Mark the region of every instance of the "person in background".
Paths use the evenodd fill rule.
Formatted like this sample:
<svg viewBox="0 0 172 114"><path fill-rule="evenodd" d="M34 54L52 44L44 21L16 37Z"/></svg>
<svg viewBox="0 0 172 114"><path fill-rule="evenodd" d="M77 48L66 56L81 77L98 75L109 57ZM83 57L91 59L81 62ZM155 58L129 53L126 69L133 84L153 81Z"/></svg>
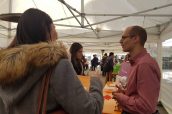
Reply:
<svg viewBox="0 0 172 114"><path fill-rule="evenodd" d="M101 81L96 77L91 77L90 84L90 88L88 93L82 85L75 72L71 63L68 59L66 48L60 42L56 41L57 37L57 33L54 25L52 20L49 15L38 9L34 9L32 8L25 11L19 19L16 31L16 35L10 46L8 48L0 50L0 114L36 114L38 109L38 100L40 97L39 91L41 90L42 81L45 75L49 69L53 70L50 80L47 98L47 106L46 110L48 114L52 113L53 111L63 109L69 114L101 114L103 106L102 85Z"/></svg>
<svg viewBox="0 0 172 114"><path fill-rule="evenodd" d="M101 67L102 75L105 76L106 74L105 70L104 72L104 67L107 60L107 54L106 52L102 58L101 63Z"/></svg>
<svg viewBox="0 0 172 114"><path fill-rule="evenodd" d="M121 89L125 89L126 88L128 75L130 71L131 66L129 60L128 59L128 55L126 55L124 60L122 61L120 69L117 77L119 80L117 80L121 83L122 87Z"/></svg>
<svg viewBox="0 0 172 114"><path fill-rule="evenodd" d="M70 48L71 60L73 66L78 76L79 75L84 75L84 71L83 58L83 47L80 43L76 42L74 42L71 46Z"/></svg>
<svg viewBox="0 0 172 114"><path fill-rule="evenodd" d="M129 74L130 68L131 66L129 61L129 57L128 56L130 55L126 55L124 60L122 61L121 66L119 73L120 76L123 76L128 77L128 72Z"/></svg>
<svg viewBox="0 0 172 114"><path fill-rule="evenodd" d="M112 74L114 63L114 53L112 52L110 52L104 67L104 71L106 72L106 83L108 81L112 81Z"/></svg>
<svg viewBox="0 0 172 114"><path fill-rule="evenodd" d="M158 114L157 110L156 112L156 107L158 100L160 88L160 77L161 75L159 67L157 63L150 55L146 50L144 47L144 45L147 39L147 34L145 29L139 26L133 26L129 27L124 31L121 39L120 42L124 52L129 52L129 60L131 65L130 72L128 75L128 80L125 92L119 88L118 87L118 91L113 92L113 97L117 100L123 111L122 114Z"/></svg>
<svg viewBox="0 0 172 114"><path fill-rule="evenodd" d="M88 70L89 64L86 58L85 57L84 55L82 58L82 62L84 66L84 71L87 70Z"/></svg>
<svg viewBox="0 0 172 114"><path fill-rule="evenodd" d="M94 53L93 58L91 61L92 71L96 71L95 70L97 67L99 63L97 62L99 61L96 54L95 55Z"/></svg>
<svg viewBox="0 0 172 114"><path fill-rule="evenodd" d="M119 72L121 68L121 64L122 60L120 59L116 60L115 59L115 63L113 67L113 74L118 75Z"/></svg>

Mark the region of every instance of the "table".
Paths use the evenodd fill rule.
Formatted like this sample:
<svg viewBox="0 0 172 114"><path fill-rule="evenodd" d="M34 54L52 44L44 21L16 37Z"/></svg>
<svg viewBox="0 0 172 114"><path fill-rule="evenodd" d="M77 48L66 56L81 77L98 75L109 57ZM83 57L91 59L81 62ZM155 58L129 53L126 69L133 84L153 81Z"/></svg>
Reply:
<svg viewBox="0 0 172 114"><path fill-rule="evenodd" d="M78 76L82 84L87 91L89 91L90 81L90 76L80 76L82 75Z"/></svg>
<svg viewBox="0 0 172 114"><path fill-rule="evenodd" d="M115 83L109 82L107 82L103 90L103 95L104 97L105 99L104 100L103 114L121 114L121 112L122 111L118 110L117 103L113 98L112 100L112 89L115 89ZM107 96L107 98L105 98L105 97ZM109 96L109 100L108 98Z"/></svg>
<svg viewBox="0 0 172 114"><path fill-rule="evenodd" d="M110 100L104 99L104 103L103 110L102 114L121 114L121 111L115 111L116 105L117 107L115 100L114 99L108 99ZM81 82L86 90L89 90L90 81L90 77L88 76L78 76ZM113 85L112 82L107 82L103 90L103 96L105 97L106 96L110 96L112 98L112 91L109 90L111 89L107 88Z"/></svg>

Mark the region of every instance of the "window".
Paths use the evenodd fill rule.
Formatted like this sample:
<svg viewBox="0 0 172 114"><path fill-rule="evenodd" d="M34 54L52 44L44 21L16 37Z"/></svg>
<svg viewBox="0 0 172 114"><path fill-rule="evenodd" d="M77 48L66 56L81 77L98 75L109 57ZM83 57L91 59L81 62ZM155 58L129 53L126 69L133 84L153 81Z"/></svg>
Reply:
<svg viewBox="0 0 172 114"><path fill-rule="evenodd" d="M170 39L169 39L162 43L163 48L162 51L162 63L163 61L162 65L163 63L162 69L163 75L163 79L165 79L172 80L172 38Z"/></svg>

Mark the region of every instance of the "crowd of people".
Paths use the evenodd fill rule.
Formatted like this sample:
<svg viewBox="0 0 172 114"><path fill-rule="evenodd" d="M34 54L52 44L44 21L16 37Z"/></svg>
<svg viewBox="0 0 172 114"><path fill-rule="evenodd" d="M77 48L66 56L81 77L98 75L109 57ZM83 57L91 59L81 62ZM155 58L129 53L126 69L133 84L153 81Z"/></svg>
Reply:
<svg viewBox="0 0 172 114"><path fill-rule="evenodd" d="M84 75L84 69L88 69L88 61L83 55L83 47L80 43L76 42L72 44L69 51L71 56L70 57L65 47L61 42L57 41L58 35L52 20L50 16L44 12L38 9L31 8L25 11L20 18L18 22L15 38L7 48L0 50L0 114L36 114L39 110L37 109L43 109L42 104L38 105L40 95L40 91L44 81L44 77L49 76L50 79L47 92L46 111L48 113L62 111L67 114L101 114L102 112L104 99L102 92L103 87L102 84L97 76L91 78L89 91L85 90L78 78L77 75ZM99 63L99 61L96 55L93 55L93 59L91 61L91 70L95 70L100 63L103 77L106 76L106 81L112 81L113 76L119 75L122 76L127 76L127 84L124 90L117 85L118 90L113 92L113 96L122 108L122 114L158 114L156 107L158 100L160 88L160 70L157 63L144 48L144 45L147 39L147 34L144 28L137 26L132 26L127 28L123 33L120 43L124 52L129 52L124 61L114 60L114 53L110 52L108 57L106 52Z"/></svg>

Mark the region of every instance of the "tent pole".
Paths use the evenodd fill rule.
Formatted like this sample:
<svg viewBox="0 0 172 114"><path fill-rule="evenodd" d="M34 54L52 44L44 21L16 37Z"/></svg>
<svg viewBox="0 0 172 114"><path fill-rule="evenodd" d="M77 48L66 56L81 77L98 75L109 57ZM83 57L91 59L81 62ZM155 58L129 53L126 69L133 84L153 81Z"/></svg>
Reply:
<svg viewBox="0 0 172 114"><path fill-rule="evenodd" d="M130 14L128 15L134 15L142 13L144 13L156 10L161 9L167 7L172 6L172 2L171 4L164 5L157 7L152 8L141 11ZM120 19L127 17L130 17L128 16L122 16L118 17L110 19L103 21L95 23L88 25L87 25L83 27L87 27L91 25L91 26L94 25L95 25L108 22Z"/></svg>
<svg viewBox="0 0 172 114"><path fill-rule="evenodd" d="M164 24L164 28L160 31L160 34L167 29L172 22L172 18L171 20L166 23L165 22L162 26L161 24L162 27Z"/></svg>
<svg viewBox="0 0 172 114"><path fill-rule="evenodd" d="M77 28L81 28L81 26L70 25L60 24L55 24L53 25L59 26L72 27Z"/></svg>
<svg viewBox="0 0 172 114"><path fill-rule="evenodd" d="M11 37L11 22L8 22L8 39L12 38ZM12 13L12 0L9 0L9 13Z"/></svg>
<svg viewBox="0 0 172 114"><path fill-rule="evenodd" d="M68 6L66 6L71 13L74 17L76 20L80 25L82 28L82 25L78 19L71 10Z"/></svg>
<svg viewBox="0 0 172 114"><path fill-rule="evenodd" d="M162 41L160 37L158 35L159 39L158 37L157 48L157 61L159 65L161 71L162 73Z"/></svg>
<svg viewBox="0 0 172 114"><path fill-rule="evenodd" d="M84 14L87 16L134 16L139 17L140 16L153 17L172 17L172 14L86 14L88 13Z"/></svg>
<svg viewBox="0 0 172 114"><path fill-rule="evenodd" d="M84 0L81 0L81 22L82 26L84 26L84 16L86 15L82 15L82 14L86 14L84 12Z"/></svg>
<svg viewBox="0 0 172 114"><path fill-rule="evenodd" d="M69 5L63 0L57 0L59 1L67 7L70 12L76 20L80 25L82 28L82 25L78 19L72 11L73 10L74 11L78 13L80 16L81 13ZM71 9L72 9L72 10L71 10Z"/></svg>
<svg viewBox="0 0 172 114"><path fill-rule="evenodd" d="M69 16L71 17L62 18L54 20L53 21L53 22L57 22L65 20L74 18L74 16ZM75 15L75 17L80 17L80 15Z"/></svg>
<svg viewBox="0 0 172 114"><path fill-rule="evenodd" d="M8 27L6 27L2 25L0 25L1 28L4 29L8 30Z"/></svg>
<svg viewBox="0 0 172 114"><path fill-rule="evenodd" d="M1 35L5 37L8 37L8 35L1 33L0 34Z"/></svg>
<svg viewBox="0 0 172 114"><path fill-rule="evenodd" d="M163 58L162 53L162 43L161 34L160 27L162 26L158 26L159 36L158 34L157 48L157 61L159 65L161 73L162 76L162 66L163 62L162 59L163 59L162 56ZM161 76L161 78L162 78L162 77Z"/></svg>
<svg viewBox="0 0 172 114"><path fill-rule="evenodd" d="M89 22L85 16L84 17L87 23L91 28L95 34L98 39L99 37L97 33L93 28L91 24Z"/></svg>
<svg viewBox="0 0 172 114"><path fill-rule="evenodd" d="M71 9L80 15L80 12L68 4L63 0L57 0L66 6L67 8Z"/></svg>
<svg viewBox="0 0 172 114"><path fill-rule="evenodd" d="M163 57L162 52L162 40L160 36L159 37L157 44L157 61L159 65L161 73L161 80L164 78L163 77L163 72L162 68L163 60L162 62ZM161 87L162 83L163 82L161 81L160 82L160 88L159 101L161 101L161 96L162 92L161 94L162 85Z"/></svg>

